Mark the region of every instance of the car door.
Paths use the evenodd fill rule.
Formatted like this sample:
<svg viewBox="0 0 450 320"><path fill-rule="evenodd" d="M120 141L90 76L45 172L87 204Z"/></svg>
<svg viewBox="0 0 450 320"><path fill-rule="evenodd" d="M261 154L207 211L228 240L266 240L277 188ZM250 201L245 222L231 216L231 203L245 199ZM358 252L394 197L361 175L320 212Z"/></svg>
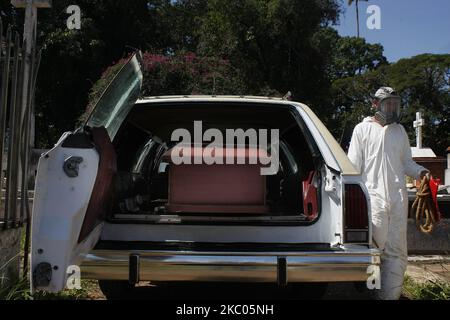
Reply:
<svg viewBox="0 0 450 320"><path fill-rule="evenodd" d="M32 292L37 289L56 292L65 288L68 281L79 275L79 266L85 257L95 245L100 236L105 216L109 208L112 182L116 171L116 156L112 141L120 126L139 96L142 84L141 53L136 51L124 64L103 93L85 121L83 127L73 132L68 132L63 135L51 150L43 154L39 160L35 188L32 217L31 268L30 279Z"/></svg>

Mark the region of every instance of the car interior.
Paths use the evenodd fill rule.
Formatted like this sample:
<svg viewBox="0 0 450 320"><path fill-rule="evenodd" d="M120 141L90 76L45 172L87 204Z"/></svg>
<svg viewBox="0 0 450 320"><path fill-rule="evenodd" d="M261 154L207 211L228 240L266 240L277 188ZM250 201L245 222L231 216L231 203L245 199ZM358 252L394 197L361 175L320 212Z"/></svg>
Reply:
<svg viewBox="0 0 450 320"><path fill-rule="evenodd" d="M117 172L114 181L113 202L112 209L107 219L112 222L128 221L150 223L256 223L280 223L294 220L305 223L312 223L318 218L320 210L320 159L312 153L313 146L290 108L275 105L271 106L208 103L174 104L166 103L158 105L136 104L130 112L115 137L113 143L117 157ZM212 128L220 130L225 138L225 129L268 129L279 129L279 165L274 175L261 175L259 170L262 164L206 165L177 165L171 162L169 154L179 141L171 141L173 130L181 128L185 129L194 137L194 121L202 121L202 131ZM258 145L251 145L248 138L242 148L248 152L254 151L258 152L267 151L269 155L272 150L258 150ZM200 150L208 145L207 142L200 146ZM226 145L224 149L233 148Z"/></svg>

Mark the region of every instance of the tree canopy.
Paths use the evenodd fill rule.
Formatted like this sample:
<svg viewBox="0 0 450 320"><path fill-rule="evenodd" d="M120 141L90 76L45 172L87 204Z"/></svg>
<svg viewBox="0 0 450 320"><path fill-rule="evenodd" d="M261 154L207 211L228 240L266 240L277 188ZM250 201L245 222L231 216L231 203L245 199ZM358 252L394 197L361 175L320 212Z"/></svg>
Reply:
<svg viewBox="0 0 450 320"><path fill-rule="evenodd" d="M43 52L36 94L37 147L50 147L62 132L73 129L80 117L99 95L107 82L130 52L138 48L144 52L144 95L183 94L241 94L282 95L291 90L294 99L309 104L345 148L355 124L371 113L371 96L378 87L385 85L393 86L400 92L405 107L402 121L413 140L412 122L415 112L419 110L423 112L427 125L424 130L424 144L433 148L441 155L449 144L449 85L450 55L424 54L389 64L383 54L383 47L379 44L367 43L364 38L340 36L332 26L337 23L342 4L340 0L240 0L232 1L210 0L145 0L123 1L99 0L53 1L53 8L39 11L38 40ZM20 30L23 24L23 10L12 8L9 0L0 0L0 14L3 20ZM81 30L68 30L66 26L66 8L73 3L81 7Z"/></svg>

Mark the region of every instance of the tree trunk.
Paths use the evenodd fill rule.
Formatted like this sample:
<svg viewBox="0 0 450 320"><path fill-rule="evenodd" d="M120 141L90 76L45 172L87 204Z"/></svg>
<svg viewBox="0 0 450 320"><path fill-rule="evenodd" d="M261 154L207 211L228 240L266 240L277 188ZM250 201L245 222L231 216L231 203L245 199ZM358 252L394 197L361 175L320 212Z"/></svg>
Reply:
<svg viewBox="0 0 450 320"><path fill-rule="evenodd" d="M359 24L359 0L356 0L356 4L355 2L356 8L356 13L357 29L357 35L358 39L360 37Z"/></svg>

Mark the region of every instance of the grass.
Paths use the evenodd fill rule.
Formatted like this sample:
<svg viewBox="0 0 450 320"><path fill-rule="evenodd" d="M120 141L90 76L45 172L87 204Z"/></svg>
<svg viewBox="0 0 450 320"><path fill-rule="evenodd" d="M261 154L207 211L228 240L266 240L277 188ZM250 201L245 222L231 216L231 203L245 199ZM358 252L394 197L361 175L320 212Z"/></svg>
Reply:
<svg viewBox="0 0 450 320"><path fill-rule="evenodd" d="M0 288L0 300L77 300L90 299L89 294L96 286L96 281L92 280L81 280L81 289L64 290L61 292L56 294L47 292L36 292L32 295L30 291L30 286L28 277L20 278L20 279L8 287ZM20 260L23 261L25 242L26 227L24 226L21 231L21 239L20 237L21 245ZM20 268L23 267L21 261Z"/></svg>
<svg viewBox="0 0 450 320"><path fill-rule="evenodd" d="M91 299L90 294L96 286L96 280L81 280L81 289L64 290L61 292L56 294L47 292L37 292L32 295L30 292L29 283L28 279L22 279L9 288L0 289L0 300L82 300ZM409 299L414 300L450 300L450 284L440 280L429 280L424 283L419 283L413 280L413 278L406 276L404 281L403 290L403 295Z"/></svg>
<svg viewBox="0 0 450 320"><path fill-rule="evenodd" d="M56 294L47 292L36 292L32 295L30 291L30 287L28 279L23 278L17 282L13 285L8 288L0 289L0 300L82 300L89 299L89 293L95 285L95 281L91 280L81 280L81 289L64 290L61 292Z"/></svg>
<svg viewBox="0 0 450 320"><path fill-rule="evenodd" d="M35 292L32 296L30 289L29 280L26 278L22 278L10 287L6 288L0 288L0 300L78 300L93 299L90 295L96 288L96 280L81 280L81 289L64 290L61 292L56 294L47 292ZM450 283L439 280L429 280L424 283L417 283L413 278L406 276L404 281L403 290L403 295L412 300L450 300ZM24 243L25 237L25 228L22 229L21 240L22 256L23 254Z"/></svg>
<svg viewBox="0 0 450 320"><path fill-rule="evenodd" d="M403 287L403 294L410 299L415 300L450 300L450 284L441 280L429 280L424 283L420 283L416 282L410 277L406 276Z"/></svg>

